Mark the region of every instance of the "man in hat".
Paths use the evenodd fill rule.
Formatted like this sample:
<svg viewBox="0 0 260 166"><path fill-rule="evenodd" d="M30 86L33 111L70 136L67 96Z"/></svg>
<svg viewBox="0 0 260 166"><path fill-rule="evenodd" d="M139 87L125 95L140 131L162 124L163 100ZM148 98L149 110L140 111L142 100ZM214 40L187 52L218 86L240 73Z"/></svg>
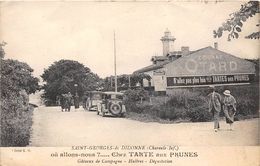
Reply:
<svg viewBox="0 0 260 166"><path fill-rule="evenodd" d="M211 93L208 95L209 99L209 112L211 112L214 118L214 131L217 132L220 127L219 122L220 115L221 109L221 95L215 91L215 87L214 86L210 86Z"/></svg>

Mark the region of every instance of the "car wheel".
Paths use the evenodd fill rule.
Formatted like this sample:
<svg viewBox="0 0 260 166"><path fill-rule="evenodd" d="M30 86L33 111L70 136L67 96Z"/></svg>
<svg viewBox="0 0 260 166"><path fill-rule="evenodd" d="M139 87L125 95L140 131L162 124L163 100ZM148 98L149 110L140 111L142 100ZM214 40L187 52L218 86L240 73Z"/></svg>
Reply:
<svg viewBox="0 0 260 166"><path fill-rule="evenodd" d="M111 103L109 110L113 115L120 116L122 112L122 106L120 104L116 103Z"/></svg>

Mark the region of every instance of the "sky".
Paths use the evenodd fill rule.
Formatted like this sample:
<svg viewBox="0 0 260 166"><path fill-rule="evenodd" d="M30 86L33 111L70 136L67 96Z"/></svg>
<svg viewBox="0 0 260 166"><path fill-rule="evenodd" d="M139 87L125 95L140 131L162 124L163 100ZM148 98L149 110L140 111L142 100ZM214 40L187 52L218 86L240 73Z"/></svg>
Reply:
<svg viewBox="0 0 260 166"><path fill-rule="evenodd" d="M43 72L47 68L56 61L63 59L75 60L90 68L92 72L96 73L101 77L109 76L114 74L113 61L114 50L113 41L113 31L115 31L116 37L117 71L118 74L129 74L141 68L151 64L151 57L155 55L162 55L162 45L160 38L164 35L164 31L168 28L176 39L174 43L174 51L180 50L181 46L189 46L191 50L195 50L209 46L213 46L213 42L218 42L219 49L226 52L242 58L258 58L259 54L259 40L252 40L244 39L243 37L257 30L256 24L260 18L256 17L250 18L244 25L239 38L228 43L226 33L221 39L213 39L213 30L217 29L229 16L230 13L238 10L243 2L220 2L216 3L190 2L78 2L0 2L0 41L4 41L8 43L5 47L5 59L10 58L25 62L31 66L34 70L33 75L39 77Z"/></svg>

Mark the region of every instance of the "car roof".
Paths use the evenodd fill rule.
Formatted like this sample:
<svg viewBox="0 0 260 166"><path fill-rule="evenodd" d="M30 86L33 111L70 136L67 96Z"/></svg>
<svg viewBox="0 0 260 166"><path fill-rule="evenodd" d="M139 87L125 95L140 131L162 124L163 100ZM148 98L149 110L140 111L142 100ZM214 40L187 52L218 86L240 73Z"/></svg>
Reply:
<svg viewBox="0 0 260 166"><path fill-rule="evenodd" d="M102 92L105 94L110 95L108 94L119 95L123 95L123 93L119 92L109 91L107 92Z"/></svg>
<svg viewBox="0 0 260 166"><path fill-rule="evenodd" d="M94 94L97 93L95 94L100 94L104 92L100 91L88 91L88 93Z"/></svg>

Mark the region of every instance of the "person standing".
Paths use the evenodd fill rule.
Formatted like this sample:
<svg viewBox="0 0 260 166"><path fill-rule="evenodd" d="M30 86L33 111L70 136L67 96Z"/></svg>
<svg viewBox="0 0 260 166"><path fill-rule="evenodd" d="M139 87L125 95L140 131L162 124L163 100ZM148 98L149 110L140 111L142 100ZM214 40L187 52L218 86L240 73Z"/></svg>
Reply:
<svg viewBox="0 0 260 166"><path fill-rule="evenodd" d="M65 106L66 94L61 94L60 101L60 102L61 109L62 113L65 108ZM66 111L66 110L65 109L65 111Z"/></svg>
<svg viewBox="0 0 260 166"><path fill-rule="evenodd" d="M211 112L214 118L214 130L216 133L219 129L220 128L219 121L221 109L221 95L215 91L215 87L214 86L210 86L211 92L208 96L209 98L209 112Z"/></svg>
<svg viewBox="0 0 260 166"><path fill-rule="evenodd" d="M87 108L86 107L88 96L88 92L84 92L84 94L82 98L83 103L83 107L85 111Z"/></svg>
<svg viewBox="0 0 260 166"><path fill-rule="evenodd" d="M79 107L79 97L77 91L74 98L74 103L75 109L78 109Z"/></svg>
<svg viewBox="0 0 260 166"><path fill-rule="evenodd" d="M233 130L234 117L235 115L237 110L236 109L236 101L234 97L232 96L230 91L229 90L225 90L223 94L224 94L223 105L223 110L225 115L226 121L230 126L230 130Z"/></svg>
<svg viewBox="0 0 260 166"><path fill-rule="evenodd" d="M71 108L72 102L72 100L73 98L70 92L68 92L67 96L68 108L69 113Z"/></svg>

